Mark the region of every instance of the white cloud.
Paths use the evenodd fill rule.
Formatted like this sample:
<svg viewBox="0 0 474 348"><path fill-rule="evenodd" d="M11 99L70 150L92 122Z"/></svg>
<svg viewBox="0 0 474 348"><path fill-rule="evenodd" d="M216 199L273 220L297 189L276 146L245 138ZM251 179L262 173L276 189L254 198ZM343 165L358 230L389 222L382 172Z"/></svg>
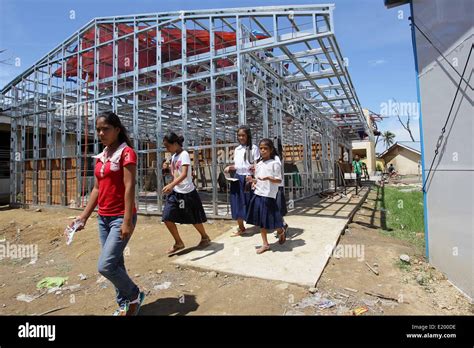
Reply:
<svg viewBox="0 0 474 348"><path fill-rule="evenodd" d="M387 61L383 59L377 59L375 60L370 60L367 62L371 65L370 66L376 67L375 66L381 65L386 63Z"/></svg>

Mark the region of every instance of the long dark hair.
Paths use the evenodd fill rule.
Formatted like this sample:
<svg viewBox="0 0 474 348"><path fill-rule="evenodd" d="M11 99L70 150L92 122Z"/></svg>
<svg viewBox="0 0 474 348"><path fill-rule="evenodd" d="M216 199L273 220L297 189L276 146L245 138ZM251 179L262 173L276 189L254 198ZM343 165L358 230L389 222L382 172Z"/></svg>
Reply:
<svg viewBox="0 0 474 348"><path fill-rule="evenodd" d="M184 137L183 136L179 136L175 133L173 132L169 132L163 137L163 141L167 140L166 141L171 144L177 143L181 146L182 146L184 141Z"/></svg>
<svg viewBox="0 0 474 348"><path fill-rule="evenodd" d="M282 162L283 154L283 148L281 139L278 137L276 137L274 138L277 145L276 146L275 151L275 155L278 156Z"/></svg>
<svg viewBox="0 0 474 348"><path fill-rule="evenodd" d="M261 140L260 139L259 146L263 144L269 147L271 151L270 153L270 157L271 159L275 159L275 157L277 154L274 144L272 140L267 138L265 138ZM262 156L260 154L260 157L257 162L259 162L263 160Z"/></svg>
<svg viewBox="0 0 474 348"><path fill-rule="evenodd" d="M249 158L249 163L253 164L254 160L252 157L252 161L250 161L252 148L252 139L251 132L250 128L246 125L240 125L237 130L237 135L239 131L242 130L244 131L247 137L246 148L247 146L244 156L244 161L247 161L247 158Z"/></svg>
<svg viewBox="0 0 474 348"><path fill-rule="evenodd" d="M250 128L246 125L242 125L238 127L237 132L238 133L241 129L242 131L243 129L247 136L247 141L246 146L250 147L251 149L252 145L252 139L251 132Z"/></svg>
<svg viewBox="0 0 474 348"><path fill-rule="evenodd" d="M105 121L107 124L116 128L120 128L120 132L118 136L118 141L121 145L124 141L129 147L133 148L133 144L128 135L128 133L126 129L121 122L121 121L118 115L111 111L108 111L101 114L97 117L97 119L101 118L105 118Z"/></svg>

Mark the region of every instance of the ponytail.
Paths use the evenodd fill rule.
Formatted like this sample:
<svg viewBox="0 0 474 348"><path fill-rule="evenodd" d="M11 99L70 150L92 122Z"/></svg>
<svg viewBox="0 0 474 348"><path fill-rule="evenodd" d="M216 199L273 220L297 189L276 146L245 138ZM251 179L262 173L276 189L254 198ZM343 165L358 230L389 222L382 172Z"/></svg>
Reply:
<svg viewBox="0 0 474 348"><path fill-rule="evenodd" d="M163 138L164 141L165 139L168 143L172 144L177 143L181 146L183 145L184 141L184 137L180 135L180 136L173 132L168 132Z"/></svg>

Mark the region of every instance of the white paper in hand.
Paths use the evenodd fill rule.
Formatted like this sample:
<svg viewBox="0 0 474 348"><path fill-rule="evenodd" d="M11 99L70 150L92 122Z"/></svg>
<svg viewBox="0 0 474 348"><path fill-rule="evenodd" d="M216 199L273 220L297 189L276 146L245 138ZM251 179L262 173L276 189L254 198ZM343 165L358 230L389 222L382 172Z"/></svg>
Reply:
<svg viewBox="0 0 474 348"><path fill-rule="evenodd" d="M225 179L232 182L238 181L240 179L232 177L230 173L224 173Z"/></svg>
<svg viewBox="0 0 474 348"><path fill-rule="evenodd" d="M76 220L73 225L71 228L71 226L67 226L65 230L65 232L67 239L66 244L69 245L70 245L76 232L78 228L83 226L83 222L80 220Z"/></svg>

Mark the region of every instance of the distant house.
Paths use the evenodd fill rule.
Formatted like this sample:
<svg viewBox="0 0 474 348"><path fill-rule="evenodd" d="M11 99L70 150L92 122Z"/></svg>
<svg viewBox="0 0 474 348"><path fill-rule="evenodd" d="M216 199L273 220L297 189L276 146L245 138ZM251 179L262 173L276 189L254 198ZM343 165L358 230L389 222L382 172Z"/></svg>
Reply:
<svg viewBox="0 0 474 348"><path fill-rule="evenodd" d="M385 166L385 170L391 163L395 168L396 172L401 175L421 175L421 159L420 142L411 142L406 141L402 142L397 142L381 154L380 153L379 159L381 159Z"/></svg>
<svg viewBox="0 0 474 348"><path fill-rule="evenodd" d="M376 170L375 142L374 136L370 136L360 140L352 140L352 158L357 154L363 163L364 162L367 166L367 171L371 176ZM363 109L363 113L366 118L369 128L374 129L374 121L372 117L371 112L367 109Z"/></svg>

